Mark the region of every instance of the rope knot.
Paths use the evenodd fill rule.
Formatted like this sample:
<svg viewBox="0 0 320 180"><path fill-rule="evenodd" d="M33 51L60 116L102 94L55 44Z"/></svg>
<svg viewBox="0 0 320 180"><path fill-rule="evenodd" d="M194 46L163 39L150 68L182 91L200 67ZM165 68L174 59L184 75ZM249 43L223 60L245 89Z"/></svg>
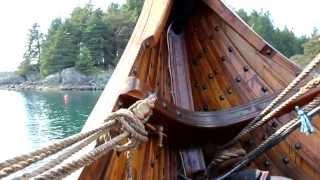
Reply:
<svg viewBox="0 0 320 180"><path fill-rule="evenodd" d="M135 103L127 109L120 109L113 113L110 117L115 120L120 126L120 131L124 131L130 134L129 138L128 136L127 142L120 144L117 145L114 149L121 152L136 147L142 142L147 142L148 140L148 133L145 128L144 124L148 121L152 114L152 109L154 108L156 99L157 99L155 95L150 95L149 97L143 100L140 100Z"/></svg>
<svg viewBox="0 0 320 180"><path fill-rule="evenodd" d="M301 122L300 131L301 132L306 134L307 135L311 134L315 132L315 130L311 122L310 121L310 117L306 114L304 110L299 108L298 106L295 107L298 117L299 121Z"/></svg>

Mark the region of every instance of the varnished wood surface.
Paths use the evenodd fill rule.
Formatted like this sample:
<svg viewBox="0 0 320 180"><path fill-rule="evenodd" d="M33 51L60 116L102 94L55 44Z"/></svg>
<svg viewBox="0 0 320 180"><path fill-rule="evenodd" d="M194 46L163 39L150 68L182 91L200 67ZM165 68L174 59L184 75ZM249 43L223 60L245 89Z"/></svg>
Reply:
<svg viewBox="0 0 320 180"><path fill-rule="evenodd" d="M134 153L134 178L139 179L176 179L181 172L181 161L178 149L194 147L200 147L204 153L204 161L209 162L217 144L222 143L234 136L246 122L256 116L275 95L289 84L301 70L266 42L241 20L219 0L211 0L195 1L191 16L187 18L181 35L168 37L168 29L174 18L174 0L146 0L139 20L125 51L110 80L88 120L84 129L89 129L100 123L111 111L128 105L136 98L141 98L150 92L156 92L160 99L157 104L151 122L155 127L164 126L168 137L164 141L164 147L160 148L158 144L159 137L151 133L149 142L140 146ZM320 179L320 146L320 123L317 117L314 122L317 132L311 136L306 136L296 131L281 143L257 159L250 167L268 170L274 175L281 175L290 177L294 179ZM124 154L110 153L83 170L81 179L123 179L126 175L126 159ZM280 113L274 119L241 140L241 146L248 151L255 147L269 135L295 115L291 110L295 104L291 104ZM297 101L298 105L303 105L318 93L320 89L316 89ZM189 165L196 167L197 163Z"/></svg>

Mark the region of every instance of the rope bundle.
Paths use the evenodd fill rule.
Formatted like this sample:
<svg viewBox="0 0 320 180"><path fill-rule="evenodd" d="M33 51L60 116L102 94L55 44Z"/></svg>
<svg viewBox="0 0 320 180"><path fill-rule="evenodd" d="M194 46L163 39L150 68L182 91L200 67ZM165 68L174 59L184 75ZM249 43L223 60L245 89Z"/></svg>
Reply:
<svg viewBox="0 0 320 180"><path fill-rule="evenodd" d="M292 90L305 78L320 64L320 54L318 54L304 69L283 91L264 109L261 113L244 128L242 130L238 135L223 147L224 148L229 146L233 144L239 140L241 138L253 130L260 126L271 118L276 113L274 113L279 111L289 103L288 99L287 101L286 101L276 108L276 110L272 110L280 101L281 100ZM315 87L311 87L307 84L299 91L299 95L296 95L296 97L290 99L290 102L304 94L309 90Z"/></svg>
<svg viewBox="0 0 320 180"><path fill-rule="evenodd" d="M241 169L259 156L279 143L289 135L296 129L298 128L299 124L301 124L301 121L297 118L295 118L286 123L285 125L280 128L274 133L270 136L257 147L243 157L243 159L236 164L232 169L223 175L217 178L213 178L216 180L222 180L226 178L232 174L233 173ZM311 117L312 116L320 112L320 95L319 93L315 99L311 102L304 106L303 111L307 112L307 115Z"/></svg>
<svg viewBox="0 0 320 180"><path fill-rule="evenodd" d="M128 150L138 146L142 142L148 141L148 134L144 127L144 123L146 123L151 115L156 99L156 98L153 94L147 98L137 102L127 109L121 109L111 114L105 121L103 125L93 130L84 133L80 133L48 146L27 154L10 159L0 163L0 178L5 177L22 169L36 162L55 154L60 151L65 149L65 151L54 159L47 162L42 166L32 171L32 172L23 174L19 179L29 179L34 177L34 179L62 179L78 169L91 163L95 160L112 150L120 151L120 152ZM117 133L111 137L103 144L88 152L76 159L62 165L60 164L65 160L93 142L99 137L112 129ZM54 169L57 165L61 165L59 167Z"/></svg>

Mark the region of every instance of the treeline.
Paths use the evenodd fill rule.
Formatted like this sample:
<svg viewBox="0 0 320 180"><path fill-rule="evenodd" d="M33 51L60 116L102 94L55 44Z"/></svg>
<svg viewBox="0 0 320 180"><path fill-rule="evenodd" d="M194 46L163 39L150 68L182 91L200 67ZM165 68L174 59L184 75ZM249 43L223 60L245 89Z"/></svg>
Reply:
<svg viewBox="0 0 320 180"><path fill-rule="evenodd" d="M312 34L308 37L304 36L298 37L290 30L286 27L282 30L274 26L271 20L270 13L268 12L261 12L253 11L250 13L248 13L242 9L237 11L239 16L259 34L272 45L281 52L299 65L304 66L314 58L320 51L320 35L317 29L315 28Z"/></svg>
<svg viewBox="0 0 320 180"><path fill-rule="evenodd" d="M271 19L270 13L261 11L260 12L256 11L255 10L250 13L249 13L242 9L241 9L237 11L238 15L261 36L274 47L282 53L288 57L290 57L297 54L301 54L303 51L303 47L302 45L309 40L306 36L297 37L293 32L286 27L282 30L274 26Z"/></svg>
<svg viewBox="0 0 320 180"><path fill-rule="evenodd" d="M46 34L41 33L39 25L35 23L30 30L28 34L28 39L24 56L24 60L20 65L18 69L18 74L25 75L30 72L40 72L43 77L69 67L74 67L85 74L93 73L100 69L105 69L114 67L123 51L131 34L143 4L143 0L127 0L125 4L121 5L117 4L112 4L105 10L92 8L94 7L89 4L84 7L78 7L74 9L69 18L63 20L59 18L53 20ZM307 36L298 37L290 30L287 27L282 30L274 26L269 13L253 11L249 13L240 8L237 12L241 18L266 40L283 54L301 64L305 64L317 54L320 50L319 36L316 30L310 38L305 37Z"/></svg>
<svg viewBox="0 0 320 180"><path fill-rule="evenodd" d="M64 19L58 18L53 20L46 34L41 34L39 25L36 22L29 31L24 60L20 65L18 69L19 74L24 75L33 71L39 71L43 77L69 67L74 67L80 71L87 74L92 73L101 68L106 68L114 66L122 53L129 38L142 7L143 0L127 0L125 4L121 5L113 3L104 11L101 9L95 9L90 3L84 7L78 7L74 9L69 18Z"/></svg>

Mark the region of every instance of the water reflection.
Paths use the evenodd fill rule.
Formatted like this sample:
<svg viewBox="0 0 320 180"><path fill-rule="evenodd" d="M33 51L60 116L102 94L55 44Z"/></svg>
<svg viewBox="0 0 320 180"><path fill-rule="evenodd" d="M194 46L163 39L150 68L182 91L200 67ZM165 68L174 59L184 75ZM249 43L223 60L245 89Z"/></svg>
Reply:
<svg viewBox="0 0 320 180"><path fill-rule="evenodd" d="M0 141L4 147L0 151L0 159L5 159L13 155L28 151L43 145L49 141L55 139L60 139L71 135L80 131L85 122L86 119L92 109L100 94L100 92L30 92L0 91L0 107L2 112L1 116L0 135ZM64 98L66 94L69 99L67 103L65 103Z"/></svg>

